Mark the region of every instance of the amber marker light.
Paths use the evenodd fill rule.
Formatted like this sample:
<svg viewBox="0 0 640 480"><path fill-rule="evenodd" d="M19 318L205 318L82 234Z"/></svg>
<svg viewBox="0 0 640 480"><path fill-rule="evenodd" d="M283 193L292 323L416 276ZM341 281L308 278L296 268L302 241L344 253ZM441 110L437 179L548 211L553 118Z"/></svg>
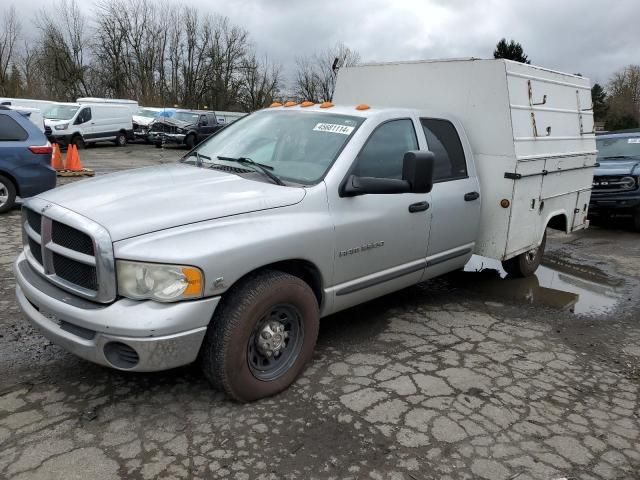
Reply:
<svg viewBox="0 0 640 480"><path fill-rule="evenodd" d="M335 105L331 102L323 102L320 106L320 108L330 108L334 106Z"/></svg>
<svg viewBox="0 0 640 480"><path fill-rule="evenodd" d="M183 297L198 297L202 296L203 292L203 285L202 272L198 269L194 267L182 267L182 272L186 279L188 285L183 293Z"/></svg>
<svg viewBox="0 0 640 480"><path fill-rule="evenodd" d="M293 101L287 101L284 105L284 107L292 107L297 105L297 103Z"/></svg>
<svg viewBox="0 0 640 480"><path fill-rule="evenodd" d="M365 104L361 104L357 106L356 105L355 109L360 111L365 110L371 109L370 108L370 106Z"/></svg>
<svg viewBox="0 0 640 480"><path fill-rule="evenodd" d="M501 207L506 209L507 208L510 206L510 201L507 199L502 199L500 202Z"/></svg>
<svg viewBox="0 0 640 480"><path fill-rule="evenodd" d="M315 103L310 101L305 101L300 104L300 107L310 107L314 105L315 105Z"/></svg>
<svg viewBox="0 0 640 480"><path fill-rule="evenodd" d="M279 102L273 102L270 106L270 108L279 107L283 106L283 104Z"/></svg>

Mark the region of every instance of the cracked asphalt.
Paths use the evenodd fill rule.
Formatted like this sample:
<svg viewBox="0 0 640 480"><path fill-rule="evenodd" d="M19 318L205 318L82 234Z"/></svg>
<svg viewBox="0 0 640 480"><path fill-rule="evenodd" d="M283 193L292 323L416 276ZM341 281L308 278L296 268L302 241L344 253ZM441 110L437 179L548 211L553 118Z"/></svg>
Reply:
<svg viewBox="0 0 640 480"><path fill-rule="evenodd" d="M76 358L51 344L27 324L14 301L12 263L21 247L18 209L0 218L0 479L169 479L194 478L265 479L569 479L639 479L640 471L640 248L637 235L621 227L611 230L594 228L573 236L554 234L549 237L547 266L554 276L516 289L512 280L501 280L495 271L455 273L323 319L314 360L291 388L276 397L243 406L212 390L194 366L153 374L129 374L106 369ZM176 159L182 151L137 145L123 148L97 147L81 152L83 162L99 174ZM603 310L592 306L578 314L581 296L611 300Z"/></svg>

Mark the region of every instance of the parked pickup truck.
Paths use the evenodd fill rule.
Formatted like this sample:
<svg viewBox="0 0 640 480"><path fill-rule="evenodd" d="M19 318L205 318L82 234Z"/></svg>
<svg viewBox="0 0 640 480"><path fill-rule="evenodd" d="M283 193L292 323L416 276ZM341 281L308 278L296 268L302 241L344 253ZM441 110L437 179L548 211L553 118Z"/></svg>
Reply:
<svg viewBox="0 0 640 480"><path fill-rule="evenodd" d="M591 198L590 214L605 222L617 215L631 216L636 231L640 232L640 131L635 132L613 133L597 136L596 141L598 152L599 167L595 170L593 182L593 190Z"/></svg>
<svg viewBox="0 0 640 480"><path fill-rule="evenodd" d="M159 148L166 144L172 144L183 145L191 149L197 144L222 128L224 124L219 122L215 113L206 111L176 110L174 114L170 118L164 117L159 117L152 123L148 132L147 140Z"/></svg>
<svg viewBox="0 0 640 480"><path fill-rule="evenodd" d="M126 371L159 371L198 361L209 381L239 401L250 401L279 392L291 384L311 357L322 317L464 266L474 252L500 259L512 275L531 275L541 262L547 227L569 232L585 228L595 157L592 114L580 108L591 104L588 79L503 60L464 60L357 66L339 71L335 103L278 104L240 119L186 154L179 162L113 174L68 185L28 200L23 209L25 247L15 264L18 301L24 313L51 341L90 361Z"/></svg>

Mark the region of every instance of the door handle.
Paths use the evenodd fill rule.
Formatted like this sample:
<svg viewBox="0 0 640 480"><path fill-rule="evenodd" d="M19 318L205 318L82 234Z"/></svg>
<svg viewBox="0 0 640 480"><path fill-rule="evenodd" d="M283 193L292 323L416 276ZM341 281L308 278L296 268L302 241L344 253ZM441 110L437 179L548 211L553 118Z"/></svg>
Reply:
<svg viewBox="0 0 640 480"><path fill-rule="evenodd" d="M464 195L464 200L467 201L472 201L477 200L480 196L481 195L477 192L469 192Z"/></svg>
<svg viewBox="0 0 640 480"><path fill-rule="evenodd" d="M413 213L423 211L427 211L430 206L430 204L426 201L422 201L424 202L420 202L412 204L408 207L409 211L409 212Z"/></svg>

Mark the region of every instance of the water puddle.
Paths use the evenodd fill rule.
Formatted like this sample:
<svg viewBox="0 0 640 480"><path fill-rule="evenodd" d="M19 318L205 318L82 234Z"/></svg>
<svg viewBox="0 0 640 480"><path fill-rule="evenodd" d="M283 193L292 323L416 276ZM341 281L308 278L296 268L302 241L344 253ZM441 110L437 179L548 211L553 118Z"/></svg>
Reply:
<svg viewBox="0 0 640 480"><path fill-rule="evenodd" d="M612 279L598 270L589 267L577 266L552 258L545 259L534 276L527 278L510 278L499 261L474 255L464 269L465 273L460 275L466 287L482 294L507 300L535 304L539 304L554 308L570 311L577 314L603 314L613 310L620 299L622 282Z"/></svg>

